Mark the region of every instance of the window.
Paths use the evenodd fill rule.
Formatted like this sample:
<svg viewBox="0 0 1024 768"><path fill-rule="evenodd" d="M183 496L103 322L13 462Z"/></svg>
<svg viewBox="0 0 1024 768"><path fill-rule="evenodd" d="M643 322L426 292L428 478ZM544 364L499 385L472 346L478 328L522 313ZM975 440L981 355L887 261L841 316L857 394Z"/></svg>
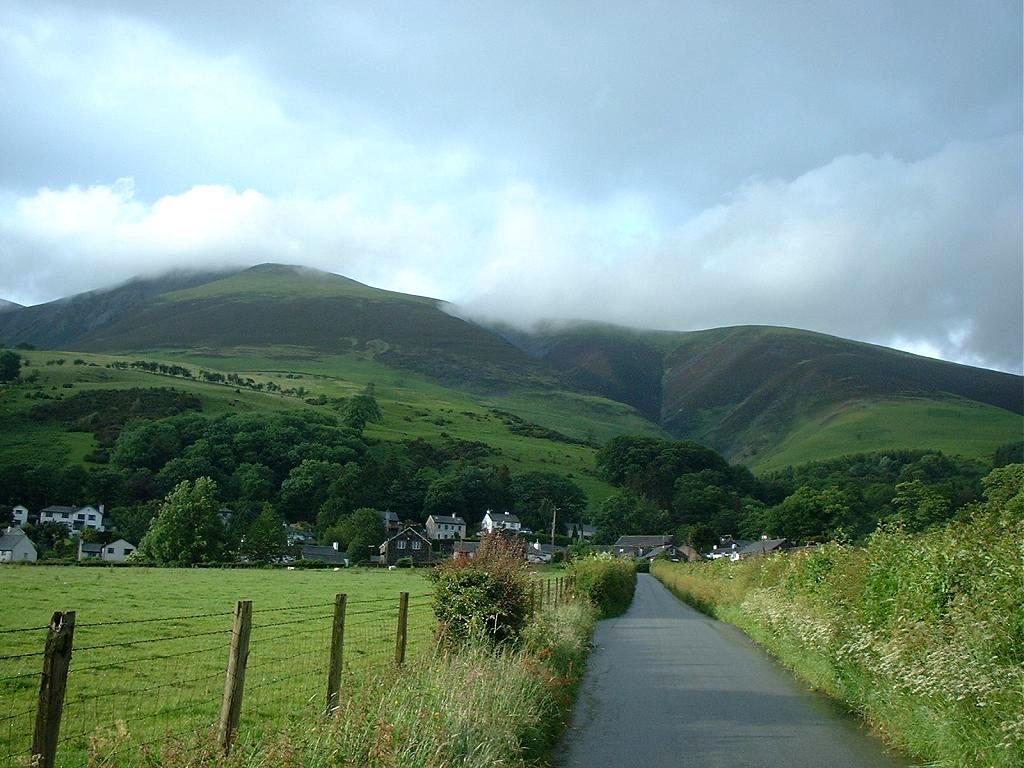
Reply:
<svg viewBox="0 0 1024 768"><path fill-rule="evenodd" d="M397 548L400 550L404 550L406 547L406 541L404 540L399 540L397 543Z"/></svg>
<svg viewBox="0 0 1024 768"><path fill-rule="evenodd" d="M90 521L95 521L96 517L94 514L90 514L89 513L88 518Z"/></svg>
<svg viewBox="0 0 1024 768"><path fill-rule="evenodd" d="M107 550L107 554L114 554L114 547L108 547Z"/></svg>
<svg viewBox="0 0 1024 768"><path fill-rule="evenodd" d="M417 540L413 540L412 543L412 549L415 550L419 550L421 547L421 541Z"/></svg>

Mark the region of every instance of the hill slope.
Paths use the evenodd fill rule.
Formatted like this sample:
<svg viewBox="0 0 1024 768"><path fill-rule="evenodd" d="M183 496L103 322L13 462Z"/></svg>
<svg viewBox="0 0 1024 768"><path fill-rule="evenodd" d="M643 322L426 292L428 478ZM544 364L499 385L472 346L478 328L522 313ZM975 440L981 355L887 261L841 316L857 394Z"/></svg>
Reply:
<svg viewBox="0 0 1024 768"><path fill-rule="evenodd" d="M749 326L683 333L638 331L607 326L583 325L558 331L542 331L530 337L510 333L508 337L559 371L576 386L628 403L678 437L699 440L732 458L757 466L772 456L772 466L786 459L785 444L796 450L802 438L817 434L817 443L826 454L894 447L957 447L959 437L971 438L971 431L983 421L986 442L1019 439L1024 409L1024 386L1019 376L917 356L882 347L796 329ZM823 440L817 430L835 430L848 421L838 417L856 405L887 403L887 407L860 414L863 441L845 439ZM959 422L948 420L951 413L963 415Z"/></svg>
<svg viewBox="0 0 1024 768"><path fill-rule="evenodd" d="M415 400L428 390L431 403L473 404L506 412L571 439L595 442L622 433L665 434L697 440L757 469L854 452L901 447L934 448L983 458L1000 444L1021 437L1024 392L1021 377L924 358L881 347L800 330L752 326L685 332L642 331L595 324L525 331L484 326L449 314L440 301L377 289L337 275L299 267L267 264L236 272L175 274L0 313L0 343L124 355L142 355L253 375L299 373L350 383L393 381L400 388L411 382L415 394L405 400L415 410Z"/></svg>

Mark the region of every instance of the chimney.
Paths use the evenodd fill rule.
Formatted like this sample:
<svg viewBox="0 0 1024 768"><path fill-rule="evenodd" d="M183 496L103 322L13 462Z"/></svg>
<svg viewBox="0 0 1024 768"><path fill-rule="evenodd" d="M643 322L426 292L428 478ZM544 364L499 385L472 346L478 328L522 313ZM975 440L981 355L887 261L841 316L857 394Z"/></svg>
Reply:
<svg viewBox="0 0 1024 768"><path fill-rule="evenodd" d="M332 546L335 551L339 551L339 542L335 541L333 543L332 541Z"/></svg>
<svg viewBox="0 0 1024 768"><path fill-rule="evenodd" d="M103 516L105 508L104 504L99 504L98 509L98 510L101 516L102 514Z"/></svg>

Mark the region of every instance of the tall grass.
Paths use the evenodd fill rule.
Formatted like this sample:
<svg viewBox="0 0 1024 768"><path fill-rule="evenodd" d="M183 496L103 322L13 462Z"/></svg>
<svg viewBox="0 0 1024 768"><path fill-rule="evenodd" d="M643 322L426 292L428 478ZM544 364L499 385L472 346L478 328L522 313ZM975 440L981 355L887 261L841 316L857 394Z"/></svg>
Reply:
<svg viewBox="0 0 1024 768"><path fill-rule="evenodd" d="M704 611L738 625L811 684L851 704L895 744L943 768L1020 768L1024 763L1024 465L1013 465L996 470L984 481L986 501L965 510L961 520L926 534L911 537L896 527L879 530L864 549L829 544L801 554L710 564L657 564L653 573L679 596Z"/></svg>
<svg viewBox="0 0 1024 768"><path fill-rule="evenodd" d="M541 611L524 630L519 650L495 651L489 644L472 645L385 673L346 678L341 704L332 719L242 733L229 758L220 758L211 738L169 741L150 753L143 765L206 768L338 768L513 768L537 765L554 744L565 724L575 687L583 671L595 614L593 607L579 602ZM98 766L119 766L98 752L90 764Z"/></svg>

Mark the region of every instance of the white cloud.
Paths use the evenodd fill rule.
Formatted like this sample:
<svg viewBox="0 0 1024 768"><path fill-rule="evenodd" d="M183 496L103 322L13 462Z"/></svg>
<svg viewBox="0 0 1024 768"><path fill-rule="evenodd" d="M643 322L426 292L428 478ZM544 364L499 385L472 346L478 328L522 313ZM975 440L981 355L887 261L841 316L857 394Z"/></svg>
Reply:
<svg viewBox="0 0 1024 768"><path fill-rule="evenodd" d="M843 157L793 180L752 180L725 203L703 211L676 227L662 227L637 195L588 206L551 195L519 180L422 205L396 199L388 208L355 192L326 197L278 197L216 185L199 186L145 204L127 179L114 184L39 191L0 214L0 241L20 244L4 256L12 268L1 288L11 299L42 298L174 267L204 267L277 261L300 263L342 273L380 286L455 300L467 314L526 324L542 319L590 318L648 327L684 329L746 323L805 327L943 357L1019 370L1021 337L1021 197L1018 165L1020 136L987 142L954 145L918 162L866 156Z"/></svg>

